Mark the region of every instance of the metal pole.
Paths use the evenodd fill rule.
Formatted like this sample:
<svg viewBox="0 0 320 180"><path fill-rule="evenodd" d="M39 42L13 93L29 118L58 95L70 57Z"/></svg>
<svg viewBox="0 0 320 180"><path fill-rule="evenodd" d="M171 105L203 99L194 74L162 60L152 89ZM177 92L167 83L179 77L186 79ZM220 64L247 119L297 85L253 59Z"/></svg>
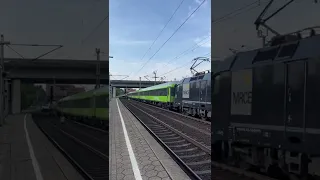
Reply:
<svg viewBox="0 0 320 180"><path fill-rule="evenodd" d="M262 39L262 47L265 47L266 45L266 36L263 36Z"/></svg>
<svg viewBox="0 0 320 180"><path fill-rule="evenodd" d="M141 87L141 77L138 78L140 78L139 89L140 91Z"/></svg>
<svg viewBox="0 0 320 180"><path fill-rule="evenodd" d="M53 82L54 80L53 85L53 96L51 104L52 104L55 98L56 92L56 80L54 76L53 78Z"/></svg>
<svg viewBox="0 0 320 180"><path fill-rule="evenodd" d="M10 44L10 42L6 42L4 41L4 37L1 33L0 50L0 126L2 126L4 122L4 78L3 76L5 71L4 66L4 45Z"/></svg>
<svg viewBox="0 0 320 180"><path fill-rule="evenodd" d="M100 49L98 48L96 48L97 62L96 77L97 75L96 82L96 89L99 88L100 88Z"/></svg>

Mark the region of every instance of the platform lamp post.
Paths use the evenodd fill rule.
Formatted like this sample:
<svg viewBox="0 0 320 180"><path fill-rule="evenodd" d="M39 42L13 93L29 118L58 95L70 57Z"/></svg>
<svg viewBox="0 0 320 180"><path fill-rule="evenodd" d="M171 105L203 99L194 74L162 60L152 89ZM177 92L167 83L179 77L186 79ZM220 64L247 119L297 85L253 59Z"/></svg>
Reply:
<svg viewBox="0 0 320 180"><path fill-rule="evenodd" d="M141 77L139 77L139 81L140 79L139 84L139 97L140 99L140 95L141 85Z"/></svg>
<svg viewBox="0 0 320 180"><path fill-rule="evenodd" d="M113 88L111 86L111 74L109 71L109 102L111 100L110 95L111 94L112 96L112 90ZM113 56L109 56L109 59L113 58ZM110 64L110 63L109 62L109 64Z"/></svg>
<svg viewBox="0 0 320 180"><path fill-rule="evenodd" d="M4 45L8 45L11 43L8 41L4 41L4 37L1 33L0 48L0 126L2 126L4 122L4 77L3 77L5 73L4 64Z"/></svg>
<svg viewBox="0 0 320 180"><path fill-rule="evenodd" d="M100 88L100 49L98 48L96 48L97 63L96 70L96 89Z"/></svg>

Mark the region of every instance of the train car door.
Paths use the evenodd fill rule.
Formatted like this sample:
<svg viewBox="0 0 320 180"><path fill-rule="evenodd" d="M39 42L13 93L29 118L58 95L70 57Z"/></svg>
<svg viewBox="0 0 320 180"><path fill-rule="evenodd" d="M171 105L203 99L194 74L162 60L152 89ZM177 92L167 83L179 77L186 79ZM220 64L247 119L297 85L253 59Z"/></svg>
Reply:
<svg viewBox="0 0 320 180"><path fill-rule="evenodd" d="M204 107L205 104L207 99L207 91L206 93L207 80L202 80L204 81L200 81L200 102L202 107Z"/></svg>
<svg viewBox="0 0 320 180"><path fill-rule="evenodd" d="M303 61L297 61L295 62L291 62L285 65L286 69L285 73L286 77L285 90L286 88L285 97L285 114L286 114L284 122L285 124L285 130L286 140L292 143L298 143L302 141L304 129L305 115L304 117L305 111L304 107L305 101L304 102L305 90L306 68L306 63Z"/></svg>
<svg viewBox="0 0 320 180"><path fill-rule="evenodd" d="M165 102L170 102L171 101L171 97L170 92L171 94L170 89L172 88L168 87L167 90L167 95L166 93L167 97L167 101Z"/></svg>

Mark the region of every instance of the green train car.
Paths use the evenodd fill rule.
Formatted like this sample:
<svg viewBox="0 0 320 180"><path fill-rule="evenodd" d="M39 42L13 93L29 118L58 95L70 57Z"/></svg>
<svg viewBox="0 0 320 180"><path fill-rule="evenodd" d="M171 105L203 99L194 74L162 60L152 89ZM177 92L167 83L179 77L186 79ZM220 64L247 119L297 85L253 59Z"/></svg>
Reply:
<svg viewBox="0 0 320 180"><path fill-rule="evenodd" d="M90 125L95 126L102 128L107 128L109 123L109 87L104 87L99 89L76 94L71 96L66 97L58 101L57 104L56 109L59 115L62 115L72 119L78 120Z"/></svg>
<svg viewBox="0 0 320 180"><path fill-rule="evenodd" d="M177 82L168 82L162 84L142 89L139 90L134 92L128 93L128 98L150 103L158 105L165 108L172 108L175 97Z"/></svg>

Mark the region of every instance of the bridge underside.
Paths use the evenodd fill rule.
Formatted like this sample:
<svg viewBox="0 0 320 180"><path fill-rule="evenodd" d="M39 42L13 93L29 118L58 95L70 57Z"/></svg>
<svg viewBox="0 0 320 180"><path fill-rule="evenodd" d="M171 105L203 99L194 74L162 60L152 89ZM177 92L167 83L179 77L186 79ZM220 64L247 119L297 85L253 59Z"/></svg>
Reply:
<svg viewBox="0 0 320 180"><path fill-rule="evenodd" d="M130 84L128 85L115 85L111 84L112 87L121 88L140 88L140 86L138 85L133 85L135 84L131 85ZM141 85L141 88L144 88L149 87L154 85Z"/></svg>
<svg viewBox="0 0 320 180"><path fill-rule="evenodd" d="M31 59L27 59L5 58L4 65L7 79L6 84L8 93L5 98L7 102L6 105L7 113L20 113L21 109L21 82L29 83L66 84L96 84L97 74L96 75L97 65L97 60L72 60L50 59L42 59L31 61ZM100 84L109 84L109 61L100 61Z"/></svg>
<svg viewBox="0 0 320 180"><path fill-rule="evenodd" d="M95 84L96 82L97 74L96 76L97 61L93 60L38 60L34 61L17 59L6 59L5 68L6 73L7 71L7 79L19 79L24 82L37 83L53 83L53 82L61 84ZM107 61L100 61L100 84L108 84L109 80L109 69Z"/></svg>
<svg viewBox="0 0 320 180"><path fill-rule="evenodd" d="M96 84L96 79L70 79L72 78L66 79L58 79L52 80L54 79L50 79L42 78L44 79L34 78L19 78L20 81L24 83L33 83L40 84L44 83L45 84ZM109 79L100 79L100 84L108 85L109 83Z"/></svg>
<svg viewBox="0 0 320 180"><path fill-rule="evenodd" d="M140 88L138 87L144 88L160 84L164 83L166 82L160 82L144 81L128 80L110 80L110 84L112 87L123 88Z"/></svg>

